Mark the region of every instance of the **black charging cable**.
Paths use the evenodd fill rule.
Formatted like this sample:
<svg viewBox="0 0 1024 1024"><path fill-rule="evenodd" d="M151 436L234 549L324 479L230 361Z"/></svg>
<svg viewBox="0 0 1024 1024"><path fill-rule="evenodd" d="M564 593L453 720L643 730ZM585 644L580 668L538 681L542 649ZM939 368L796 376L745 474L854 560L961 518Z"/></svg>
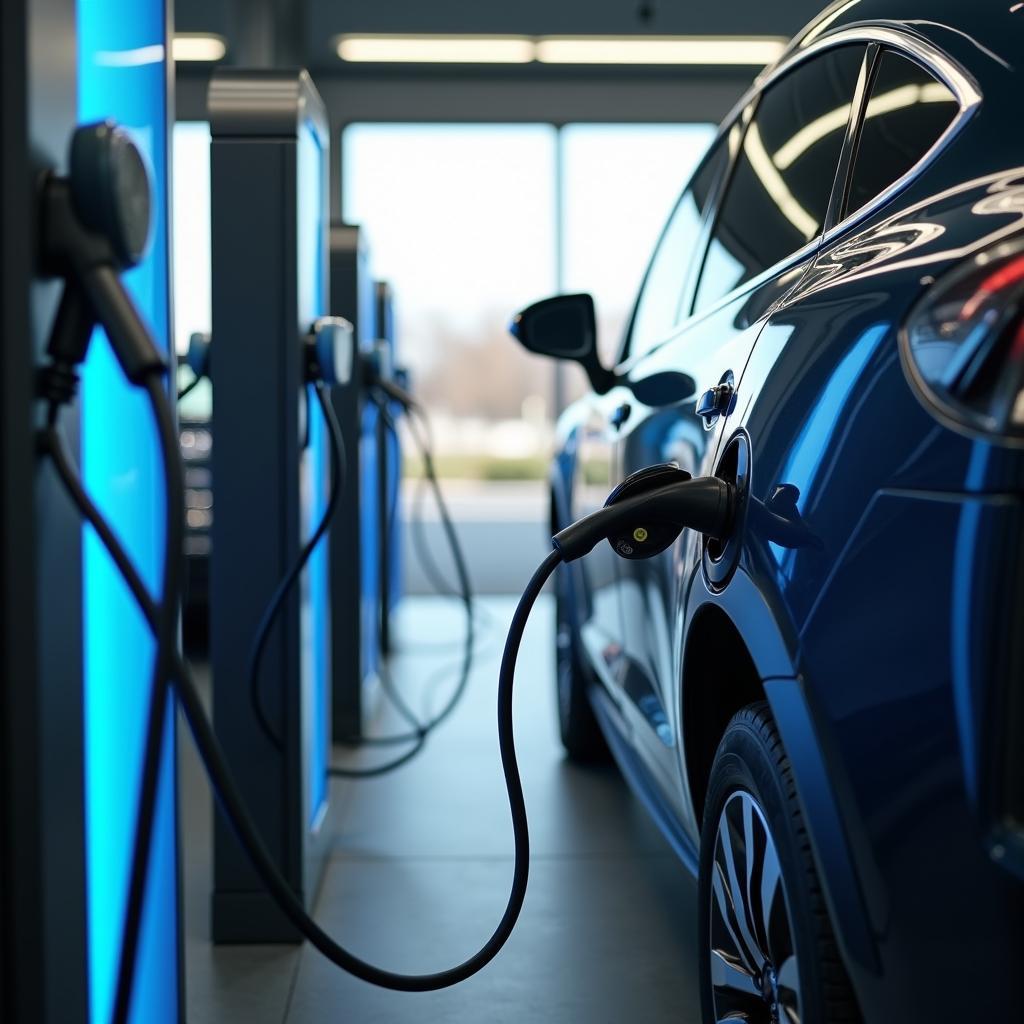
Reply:
<svg viewBox="0 0 1024 1024"><path fill-rule="evenodd" d="M409 749L381 764L357 768L329 765L328 775L335 778L362 779L378 777L405 765L421 752L430 733L449 717L464 695L472 669L474 638L472 591L467 564L438 481L430 446L414 431L440 512L460 583L462 599L466 608L467 622L463 661L458 682L446 704L427 721L421 721L404 700L386 666L382 665L379 675L383 692L409 727L410 731L388 736L349 736L338 738L339 743L354 746L386 746L412 744ZM336 511L340 494L344 487L347 467L343 435L325 386L319 380L314 384L321 411L326 422L330 454L330 492L323 516L293 565L274 591L257 628L249 664L249 686L250 702L261 730L276 749L283 750L283 741L264 710L259 683L261 662L271 630L289 593L327 530ZM391 430L398 430L384 400L374 396L380 412ZM402 406L425 418L419 406L402 391L407 400Z"/></svg>
<svg viewBox="0 0 1024 1024"><path fill-rule="evenodd" d="M321 412L326 422L330 456L330 492L321 520L301 550L295 562L279 583L267 605L256 632L250 657L248 678L250 702L261 730L278 751L283 750L283 741L265 713L259 687L261 662L271 630L282 609L289 591L293 588L317 546L327 531L336 511L347 473L344 439L325 385L317 380L314 385ZM422 750L429 731L408 707L386 673L382 673L382 686L412 731L401 736L401 742L411 742L413 747L383 764L364 768L352 769L333 765L328 767L328 775L353 779L377 777L404 765Z"/></svg>
<svg viewBox="0 0 1024 1024"><path fill-rule="evenodd" d="M173 677L176 691L191 732L222 809L235 830L259 877L288 919L318 951L342 969L371 984L398 991L431 991L449 987L477 973L497 955L514 928L524 902L529 870L529 837L525 803L514 744L512 706L515 666L525 627L537 597L563 556L556 548L549 553L526 587L509 628L499 674L498 691L498 719L499 747L513 827L515 852L513 880L506 908L492 935L477 952L454 968L418 976L386 971L359 958L333 940L310 915L277 868L238 791L235 781L206 713L190 667L176 647L173 652ZM163 612L151 597L122 545L83 487L55 431L49 436L46 448L67 491L83 518L94 527L151 627L158 630ZM174 462L168 468L168 475L181 475L180 463Z"/></svg>
<svg viewBox="0 0 1024 1024"><path fill-rule="evenodd" d="M316 380L310 386L314 387L319 406L328 428L330 468L330 484L328 498L320 521L300 551L299 556L278 584L267 605L257 628L250 654L248 677L250 703L261 730L277 750L283 750L282 738L269 720L263 708L259 686L260 668L272 626L280 613L287 595L295 585L313 553L327 531L337 508L347 473L347 460L343 438L325 383Z"/></svg>
<svg viewBox="0 0 1024 1024"><path fill-rule="evenodd" d="M397 745L423 738L449 718L461 701L466 691L471 674L475 648L475 620L472 588L467 563L437 477L433 456L433 446L413 427L411 431L424 463L424 471L431 485L459 581L459 596L465 608L466 621L462 662L458 682L441 710L422 722L403 715L414 731L395 735L346 737L338 741L350 745ZM421 417L429 438L429 421L421 407L403 391L401 404L410 415ZM397 426L384 399L378 395L373 398L391 431L397 431ZM392 702L398 706L397 692L386 668L382 676L382 685ZM359 777L362 770L331 767L330 774L337 777ZM403 755L380 768L387 770L405 763L412 755ZM450 671L446 666L442 671L445 676Z"/></svg>
<svg viewBox="0 0 1024 1024"><path fill-rule="evenodd" d="M118 1024L128 1019L134 970L139 943L164 743L165 726L169 707L169 684L177 648L178 604L182 575L181 568L184 534L182 515L175 511L184 507L184 489L182 475L166 474L165 500L166 518L162 584L152 623L156 640L146 724L143 767L137 803L137 814L112 1018ZM158 441L165 466L178 457L178 442L168 398L161 375L148 375L142 385L149 399L157 429ZM40 448L53 462L65 487L74 475L58 431L58 406L51 403L47 417L47 426L40 436ZM112 535L107 527L108 539L96 528L105 546ZM106 527L101 516L95 519Z"/></svg>
<svg viewBox="0 0 1024 1024"><path fill-rule="evenodd" d="M180 454L166 382L168 366L121 281L120 273L140 263L149 237L152 197L145 162L130 136L110 120L78 127L72 135L66 178L48 170L40 177L37 190L39 229L36 257L40 275L63 279L64 286L46 350L47 362L37 372L36 393L46 404L46 424L38 440L44 454L61 448L57 426L61 409L75 398L79 381L78 368L84 363L95 327L101 323L127 383L146 393L151 404L164 466L180 465ZM155 641L143 767L114 1008L114 1024L127 1021L144 898L168 702L169 674L177 646L178 608L182 570L184 486L182 473L166 473L166 522L160 598L150 621Z"/></svg>
<svg viewBox="0 0 1024 1024"><path fill-rule="evenodd" d="M176 645L173 650L175 686L196 745L222 808L264 885L287 917L311 944L333 963L366 982L398 991L433 991L456 984L478 972L496 956L511 933L522 909L529 873L529 831L515 748L512 702L516 661L528 618L538 595L558 565L586 555L601 539L608 539L623 557L642 557L624 539L643 533L657 537L657 554L687 525L719 539L728 536L734 520L735 488L715 478L693 480L677 471L670 482L631 479L615 491L609 504L559 532L553 539L554 546L529 581L516 608L507 635L498 680L498 724L499 748L512 820L515 852L513 880L505 910L489 940L474 954L452 969L421 975L409 975L388 971L367 963L338 944L312 918L275 865L247 809L205 711L190 669ZM124 578L151 627L159 634L165 613L151 597L130 559L82 486L61 448L60 436L52 430L47 448L71 497L85 519L92 524ZM179 493L183 472L179 453L175 450L165 472L180 482L168 482L167 493ZM168 528L178 535L184 504L168 511L180 524Z"/></svg>
<svg viewBox="0 0 1024 1024"><path fill-rule="evenodd" d="M203 378L200 376L194 376L190 382L182 388L177 391L177 401L181 401L184 399L196 388Z"/></svg>

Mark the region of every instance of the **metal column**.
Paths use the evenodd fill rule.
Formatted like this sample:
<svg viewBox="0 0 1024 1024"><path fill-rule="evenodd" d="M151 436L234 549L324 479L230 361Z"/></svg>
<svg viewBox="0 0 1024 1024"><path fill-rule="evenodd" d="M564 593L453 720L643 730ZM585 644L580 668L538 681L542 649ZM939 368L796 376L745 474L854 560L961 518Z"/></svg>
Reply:
<svg viewBox="0 0 1024 1024"><path fill-rule="evenodd" d="M261 705L277 733L276 743L262 732L249 693L247 678L252 643L264 609L277 585L297 557L324 505L328 468L323 419L304 385L301 339L315 318L327 311L327 133L324 109L307 72L220 70L210 85L213 339L213 479L217 482L210 571L210 633L215 727L270 851L296 893L308 904L317 887L327 849L322 827L327 805L327 757L329 749L330 663L327 552L321 547L286 601L268 641L258 688ZM265 892L224 819L218 813L215 829L213 936L217 942L298 942L299 936Z"/></svg>

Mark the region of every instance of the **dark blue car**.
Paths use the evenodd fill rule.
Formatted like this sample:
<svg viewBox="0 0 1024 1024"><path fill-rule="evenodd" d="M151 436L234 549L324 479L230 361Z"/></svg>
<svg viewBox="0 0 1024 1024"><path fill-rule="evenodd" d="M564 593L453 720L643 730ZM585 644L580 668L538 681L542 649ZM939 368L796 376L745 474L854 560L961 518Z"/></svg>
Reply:
<svg viewBox="0 0 1024 1024"><path fill-rule="evenodd" d="M562 570L558 585L558 697L563 743L575 759L612 753L685 862L698 875L704 1021L927 1022L1024 1019L1024 451L1024 4L1003 0L845 0L830 7L763 73L726 122L676 207L654 254L614 372L597 364L590 297L564 295L523 312L522 323L542 312L561 325L561 340L531 347L584 363L594 390L563 413L551 482L552 532L603 504L612 483L646 466L724 477L738 488L737 524L723 542L688 532L656 557L622 559L606 544ZM649 539L638 529L635 556Z"/></svg>

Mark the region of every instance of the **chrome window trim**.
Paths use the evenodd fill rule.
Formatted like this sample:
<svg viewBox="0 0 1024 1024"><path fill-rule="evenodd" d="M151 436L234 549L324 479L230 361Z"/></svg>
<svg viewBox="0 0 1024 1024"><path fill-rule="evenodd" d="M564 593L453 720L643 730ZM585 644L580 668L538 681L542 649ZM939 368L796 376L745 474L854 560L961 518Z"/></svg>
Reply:
<svg viewBox="0 0 1024 1024"><path fill-rule="evenodd" d="M773 67L762 72L725 118L711 145L709 151L768 87L803 62L829 49L851 43L878 44L913 60L950 88L961 108L924 156L903 175L863 206L785 258L723 296L711 306L681 322L659 343L651 347L646 354L650 354L681 335L691 327L833 240L852 226L869 217L921 174L962 129L982 102L980 89L973 77L960 65L933 44L895 23L872 22L851 25L816 38L805 47L790 51ZM719 193L713 208L708 211L712 226L716 221L724 195ZM618 369L627 370L638 360L630 355ZM714 231L713 227L704 240L705 251L702 262ZM726 174L730 177L736 157L731 158ZM848 176L855 166L854 160L848 170Z"/></svg>

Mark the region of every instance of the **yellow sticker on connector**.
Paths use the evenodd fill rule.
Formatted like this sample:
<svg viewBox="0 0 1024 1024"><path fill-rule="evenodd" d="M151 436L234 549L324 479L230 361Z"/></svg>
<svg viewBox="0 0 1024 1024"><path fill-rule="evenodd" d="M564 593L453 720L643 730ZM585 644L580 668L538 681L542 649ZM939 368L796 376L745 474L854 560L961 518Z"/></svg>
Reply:
<svg viewBox="0 0 1024 1024"><path fill-rule="evenodd" d="M648 536L648 531L642 527L637 527L633 532L633 539L641 543L647 540Z"/></svg>

